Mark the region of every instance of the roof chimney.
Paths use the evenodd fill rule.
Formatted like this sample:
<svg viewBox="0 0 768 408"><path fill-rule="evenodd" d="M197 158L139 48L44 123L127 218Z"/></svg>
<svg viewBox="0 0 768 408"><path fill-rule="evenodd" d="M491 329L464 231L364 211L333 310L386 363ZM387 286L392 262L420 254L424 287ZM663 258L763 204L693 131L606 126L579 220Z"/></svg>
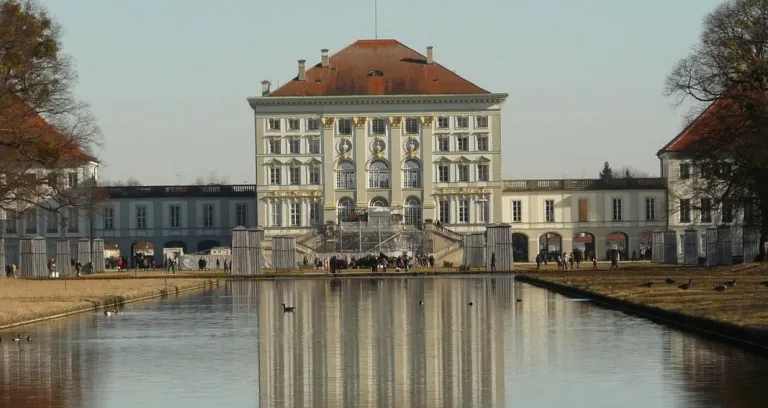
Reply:
<svg viewBox="0 0 768 408"><path fill-rule="evenodd" d="M427 64L433 64L434 60L433 59L433 46L428 46L427 49Z"/></svg>
<svg viewBox="0 0 768 408"><path fill-rule="evenodd" d="M305 81L306 79L306 75L305 62L307 62L303 59L299 59L301 60L298 60L298 80L301 81Z"/></svg>
<svg viewBox="0 0 768 408"><path fill-rule="evenodd" d="M321 52L321 66L323 67L327 67L329 66L329 62L328 49L322 49Z"/></svg>
<svg viewBox="0 0 768 408"><path fill-rule="evenodd" d="M262 82L261 80L262 90L262 96L265 96L270 93L270 90L271 82L267 80L263 80Z"/></svg>

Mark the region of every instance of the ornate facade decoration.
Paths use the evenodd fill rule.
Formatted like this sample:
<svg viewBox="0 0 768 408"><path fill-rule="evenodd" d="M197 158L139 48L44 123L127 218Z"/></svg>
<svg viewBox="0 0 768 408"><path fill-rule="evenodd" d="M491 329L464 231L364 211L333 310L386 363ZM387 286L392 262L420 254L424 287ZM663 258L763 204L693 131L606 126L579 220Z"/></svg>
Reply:
<svg viewBox="0 0 768 408"><path fill-rule="evenodd" d="M393 128L397 128L401 127L402 117L396 116L392 117L390 117L390 121L392 129Z"/></svg>
<svg viewBox="0 0 768 408"><path fill-rule="evenodd" d="M432 116L422 116L421 119L422 125L425 127L431 127L433 122L434 117Z"/></svg>
<svg viewBox="0 0 768 408"><path fill-rule="evenodd" d="M386 143L383 139L376 137L371 143L370 148L372 153L377 155L382 153L385 151L386 147Z"/></svg>
<svg viewBox="0 0 768 408"><path fill-rule="evenodd" d="M367 118L365 117L357 117L359 118L355 118L355 124L357 128L365 128L367 122Z"/></svg>
<svg viewBox="0 0 768 408"><path fill-rule="evenodd" d="M326 129L333 129L335 121L335 118L330 117L328 118L323 118L323 122L325 130Z"/></svg>
<svg viewBox="0 0 768 408"><path fill-rule="evenodd" d="M475 188L461 187L463 188L440 188L435 190L435 194L441 195L450 194L465 194L463 195L472 194L480 194L482 195L491 193L491 191L485 187Z"/></svg>
<svg viewBox="0 0 768 408"><path fill-rule="evenodd" d="M405 141L404 146L405 151L409 153L413 153L417 152L420 146L419 142L416 138L410 137Z"/></svg>
<svg viewBox="0 0 768 408"><path fill-rule="evenodd" d="M272 197L295 198L317 198L322 197L322 191L318 190L298 190L294 191L268 191L266 194L267 197Z"/></svg>
<svg viewBox="0 0 768 408"><path fill-rule="evenodd" d="M344 154L350 154L351 152L352 147L352 143L349 139L345 138L344 138L339 141L338 145L338 149L339 153Z"/></svg>

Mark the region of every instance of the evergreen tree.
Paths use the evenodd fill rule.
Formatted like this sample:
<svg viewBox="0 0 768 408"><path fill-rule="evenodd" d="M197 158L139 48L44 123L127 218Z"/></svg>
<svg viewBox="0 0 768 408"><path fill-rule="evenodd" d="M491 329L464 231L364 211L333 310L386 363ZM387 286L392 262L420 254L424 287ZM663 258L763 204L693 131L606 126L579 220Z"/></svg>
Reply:
<svg viewBox="0 0 768 408"><path fill-rule="evenodd" d="M601 180L608 180L613 178L613 174L612 169L609 163L609 162L606 161L599 175Z"/></svg>

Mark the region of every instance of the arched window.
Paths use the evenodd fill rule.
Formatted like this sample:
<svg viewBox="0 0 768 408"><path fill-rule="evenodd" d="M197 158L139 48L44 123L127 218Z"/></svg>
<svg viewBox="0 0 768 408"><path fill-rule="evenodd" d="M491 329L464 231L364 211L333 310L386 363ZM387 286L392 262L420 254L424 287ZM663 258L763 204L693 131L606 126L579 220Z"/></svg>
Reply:
<svg viewBox="0 0 768 408"><path fill-rule="evenodd" d="M422 210L421 201L416 197L408 197L404 203L404 220L406 224L411 225L420 225L422 218Z"/></svg>
<svg viewBox="0 0 768 408"><path fill-rule="evenodd" d="M337 188L342 189L355 189L355 171L354 164L348 161L344 161L338 165L337 174Z"/></svg>
<svg viewBox="0 0 768 408"><path fill-rule="evenodd" d="M389 180L389 167L385 162L376 160L370 165L369 172L369 188L374 188L387 189L390 187Z"/></svg>
<svg viewBox="0 0 768 408"><path fill-rule="evenodd" d="M352 216L355 211L355 204L353 200L347 197L343 197L345 198L340 199L337 205L337 213L339 221L350 221Z"/></svg>
<svg viewBox="0 0 768 408"><path fill-rule="evenodd" d="M369 206L372 207L385 207L383 208L389 207L389 203L388 202L385 198L379 197L374 197L370 202Z"/></svg>
<svg viewBox="0 0 768 408"><path fill-rule="evenodd" d="M418 162L414 160L409 160L405 162L403 173L404 187L407 188L417 188L421 187L421 171L420 166Z"/></svg>

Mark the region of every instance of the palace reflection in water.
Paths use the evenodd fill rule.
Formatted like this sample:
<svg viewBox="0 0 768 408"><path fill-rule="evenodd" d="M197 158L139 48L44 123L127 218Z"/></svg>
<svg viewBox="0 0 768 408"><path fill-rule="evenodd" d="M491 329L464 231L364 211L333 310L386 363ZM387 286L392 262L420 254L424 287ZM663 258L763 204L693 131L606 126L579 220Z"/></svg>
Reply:
<svg viewBox="0 0 768 408"><path fill-rule="evenodd" d="M767 406L768 359L653 324L502 278L441 279L368 279L230 282L217 289L129 305L119 318L107 318L97 312L1 332L6 341L0 344L0 407L60 408L199 407L223 406L232 407L484 407L541 406L649 408L747 408ZM34 336L32 343L15 344L7 340L17 331ZM282 313L282 302L296 306L296 313Z"/></svg>
<svg viewBox="0 0 768 408"><path fill-rule="evenodd" d="M513 281L509 279L462 280L458 279L385 279L379 280L348 279L336 281L283 281L263 282L256 286L248 282L231 282L231 288L236 309L253 307L248 299L258 299L260 400L263 407L289 407L320 406L335 407L394 406L399 407L504 406L504 331L501 317L512 296ZM282 302L296 306L295 313L282 313Z"/></svg>

